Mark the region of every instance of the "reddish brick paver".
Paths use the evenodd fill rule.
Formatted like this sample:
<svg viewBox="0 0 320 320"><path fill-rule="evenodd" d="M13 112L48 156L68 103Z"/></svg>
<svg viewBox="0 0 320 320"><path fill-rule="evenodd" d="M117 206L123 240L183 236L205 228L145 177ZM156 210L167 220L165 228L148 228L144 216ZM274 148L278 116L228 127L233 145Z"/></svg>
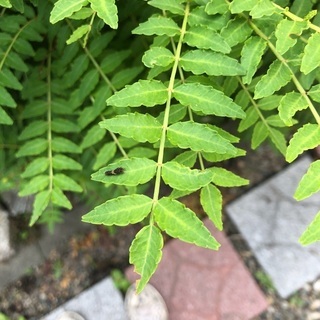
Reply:
<svg viewBox="0 0 320 320"><path fill-rule="evenodd" d="M171 240L165 247L163 251L163 257L158 269L150 281L159 291L163 295L168 307L171 320L248 320L259 314L267 308L267 300L257 285L224 233L215 231L211 222L207 220L205 224L221 244L221 249L217 252L187 244L177 240ZM130 267L125 274L132 283L138 277Z"/></svg>

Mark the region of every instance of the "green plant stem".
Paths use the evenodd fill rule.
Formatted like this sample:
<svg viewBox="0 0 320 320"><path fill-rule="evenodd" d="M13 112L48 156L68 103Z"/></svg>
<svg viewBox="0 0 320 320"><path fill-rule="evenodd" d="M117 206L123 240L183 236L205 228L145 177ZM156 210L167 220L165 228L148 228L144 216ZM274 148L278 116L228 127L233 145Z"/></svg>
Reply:
<svg viewBox="0 0 320 320"><path fill-rule="evenodd" d="M287 67L291 74L291 78L297 89L307 102L309 108L315 119L319 126L320 124L320 117L317 111L312 102L308 96L302 85L300 83L295 74L292 70L288 64L286 59L278 52L273 44L269 39L252 21L248 20L249 23L252 28L257 34L259 36L264 39L267 43L269 47L279 61Z"/></svg>
<svg viewBox="0 0 320 320"><path fill-rule="evenodd" d="M89 30L86 34L83 41L83 47L87 47L86 46L88 39L89 35L91 31L95 16L96 16L96 12L94 12L91 18L89 25L90 29Z"/></svg>
<svg viewBox="0 0 320 320"><path fill-rule="evenodd" d="M184 18L182 24L180 36L175 53L175 60L172 69L169 82L168 89L168 93L163 122L162 129L162 133L161 137L157 162L157 169L154 189L153 200L153 206L155 205L159 198L161 179L161 168L163 164L164 153L166 136L167 128L168 128L170 111L172 95L174 84L179 62L181 53L183 39L186 31L187 23L190 8L189 1L186 4ZM150 223L153 224L153 215L151 212L150 219Z"/></svg>
<svg viewBox="0 0 320 320"><path fill-rule="evenodd" d="M47 134L48 146L49 174L49 191L51 192L53 188L53 170L52 149L52 112L51 108L52 104L51 87L51 61L52 57L51 54L52 48L52 44L50 43L49 47L49 51L47 61L47 89L48 87L47 94L47 114L48 130Z"/></svg>

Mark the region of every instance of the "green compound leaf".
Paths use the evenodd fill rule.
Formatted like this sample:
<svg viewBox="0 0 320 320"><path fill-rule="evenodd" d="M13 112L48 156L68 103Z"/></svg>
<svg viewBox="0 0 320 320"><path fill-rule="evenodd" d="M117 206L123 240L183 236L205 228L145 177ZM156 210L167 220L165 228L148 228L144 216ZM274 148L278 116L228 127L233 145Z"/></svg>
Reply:
<svg viewBox="0 0 320 320"><path fill-rule="evenodd" d="M139 107L143 105L147 107L152 107L156 105L163 104L166 102L168 94L166 86L160 81L152 80L141 80L131 85L127 85L123 90L117 92L107 100L107 104L117 107Z"/></svg>
<svg viewBox="0 0 320 320"><path fill-rule="evenodd" d="M201 247L217 250L220 245L205 226L201 220L197 217L195 213L176 200L164 197L158 201L154 209L154 217L156 222L160 228L172 237L177 238L185 242L194 244Z"/></svg>
<svg viewBox="0 0 320 320"><path fill-rule="evenodd" d="M14 108L18 105L16 103L9 92L3 87L0 84L0 104L9 107Z"/></svg>
<svg viewBox="0 0 320 320"><path fill-rule="evenodd" d="M287 126L291 126L294 124L293 117L297 111L300 111L308 108L308 104L305 98L300 94L296 92L291 92L289 93L288 93L281 99L278 110L279 110L279 115L282 120L285 124Z"/></svg>
<svg viewBox="0 0 320 320"><path fill-rule="evenodd" d="M190 167L193 167L197 159L197 153L193 151L189 150L191 151L186 151L182 153L181 153L174 158L173 161L177 162L182 165Z"/></svg>
<svg viewBox="0 0 320 320"><path fill-rule="evenodd" d="M33 206L33 210L31 218L29 224L29 226L33 226L47 207L49 203L51 194L49 190L46 190L39 193L35 196L35 198Z"/></svg>
<svg viewBox="0 0 320 320"><path fill-rule="evenodd" d="M92 175L92 180L98 181L106 183L111 183L119 185L131 186L135 186L139 184L143 184L151 180L154 176L156 171L157 165L155 161L145 158L131 158L129 159L123 159L115 163L111 164L106 167L102 168L97 172ZM117 168L122 168L123 172L120 174L114 174L106 175L106 171L111 171Z"/></svg>
<svg viewBox="0 0 320 320"><path fill-rule="evenodd" d="M72 207L72 205L68 198L65 195L60 188L56 187L54 187L52 191L51 199L52 203L53 203L59 206L66 208L70 210Z"/></svg>
<svg viewBox="0 0 320 320"><path fill-rule="evenodd" d="M288 83L291 79L291 74L290 69L285 66L284 64L277 60L275 60L270 66L267 73L261 79L257 84L255 88L255 94L253 98L258 99L272 95L276 91L277 91Z"/></svg>
<svg viewBox="0 0 320 320"><path fill-rule="evenodd" d="M250 107L246 109L246 117L242 120L240 121L238 129L239 132L242 132L246 130L255 124L259 118L259 114L254 106L250 106Z"/></svg>
<svg viewBox="0 0 320 320"><path fill-rule="evenodd" d="M58 154L57 154L53 156L52 161L53 168L59 170L82 170L82 165L76 161L71 158L64 155Z"/></svg>
<svg viewBox="0 0 320 320"><path fill-rule="evenodd" d="M168 11L174 14L183 15L184 15L184 7L179 0L150 0L152 1L148 1L148 4L159 9Z"/></svg>
<svg viewBox="0 0 320 320"><path fill-rule="evenodd" d="M137 293L140 293L143 289L155 271L162 257L163 239L162 235L159 229L153 225L149 225L142 228L137 234L130 247L129 251L130 253L129 262L134 265L134 271L141 275L141 279L137 281L137 285L136 287Z"/></svg>
<svg viewBox="0 0 320 320"><path fill-rule="evenodd" d="M228 10L229 8L227 3L223 0L209 0L211 1L207 3L205 9L206 13L210 15L214 15L218 13L221 14L225 14Z"/></svg>
<svg viewBox="0 0 320 320"><path fill-rule="evenodd" d="M269 135L271 140L279 151L285 156L286 155L287 147L287 143L284 134L278 130L269 126Z"/></svg>
<svg viewBox="0 0 320 320"><path fill-rule="evenodd" d="M222 195L218 188L211 184L208 184L201 189L200 197L200 201L204 211L205 211L209 218L214 224L217 228L219 230L223 230L222 213Z"/></svg>
<svg viewBox="0 0 320 320"><path fill-rule="evenodd" d="M133 34L154 35L166 35L170 37L172 37L180 33L180 29L178 25L170 18L168 18L161 16L157 16L159 17L153 17L149 18L146 22L139 24L139 26L132 31Z"/></svg>
<svg viewBox="0 0 320 320"><path fill-rule="evenodd" d="M235 147L227 140L221 137L216 131L211 129L206 125L189 121L183 122L176 123L172 125L168 128L167 135L170 142L174 145L176 145L183 149L189 148L194 151L214 152L220 154L234 154L237 152Z"/></svg>
<svg viewBox="0 0 320 320"><path fill-rule="evenodd" d="M175 161L170 161L163 164L161 173L163 178L164 182L170 186L171 188L184 191L185 190L190 190L195 191L208 184L209 184L212 179L212 173L209 171L202 171L197 169L193 169L193 170L186 166L182 165Z"/></svg>
<svg viewBox="0 0 320 320"><path fill-rule="evenodd" d="M310 37L306 46L305 47L304 54L302 58L301 66L300 70L305 74L309 73L313 70L320 66L320 48L319 44L320 40L320 33L316 32Z"/></svg>
<svg viewBox="0 0 320 320"><path fill-rule="evenodd" d="M225 95L224 93L211 87L212 86L206 86L199 83L185 83L175 88L173 92L173 96L184 106L189 106L195 111L200 111L206 115L213 114L219 116L224 116L233 118L244 118L246 115L242 108L233 102L233 100Z"/></svg>
<svg viewBox="0 0 320 320"><path fill-rule="evenodd" d="M305 246L320 240L320 212L318 212L315 218L303 233L299 239L299 242L303 245Z"/></svg>
<svg viewBox="0 0 320 320"><path fill-rule="evenodd" d="M275 35L277 39L276 44L276 48L278 52L282 55L286 52L292 47L296 44L298 37L302 34L303 30L307 29L307 21L293 21L286 19L284 19L278 24L275 33Z"/></svg>
<svg viewBox="0 0 320 320"><path fill-rule="evenodd" d="M257 19L262 17L265 16L270 16L276 12L278 11L275 6L274 6L270 0L264 0L262 1L258 1L258 3L254 6L250 12L250 16L251 15L253 19Z"/></svg>
<svg viewBox="0 0 320 320"><path fill-rule="evenodd" d="M201 49L210 49L217 52L226 53L230 53L231 49L229 45L222 36L213 30L204 26L194 26L189 28L186 33L183 41L189 45L189 46L194 47Z"/></svg>
<svg viewBox="0 0 320 320"><path fill-rule="evenodd" d="M232 14L241 13L245 11L249 11L257 4L259 0L233 0L230 5L230 10Z"/></svg>
<svg viewBox="0 0 320 320"><path fill-rule="evenodd" d="M51 125L52 127L52 131L60 133L78 132L80 131L80 127L76 124L73 122L69 120L61 118L56 118L52 121Z"/></svg>
<svg viewBox="0 0 320 320"><path fill-rule="evenodd" d="M116 144L113 142L108 142L110 143L106 143L100 150L96 158L93 166L93 170L96 170L100 168L104 165L108 163L114 156L117 150Z"/></svg>
<svg viewBox="0 0 320 320"><path fill-rule="evenodd" d="M309 197L320 190L320 160L317 160L312 163L309 168L307 172L302 178L294 195L294 198L299 201Z"/></svg>
<svg viewBox="0 0 320 320"><path fill-rule="evenodd" d="M45 175L40 175L31 179L22 189L19 193L19 196L23 197L24 196L30 195L41 191L46 188L49 184L49 176Z"/></svg>
<svg viewBox="0 0 320 320"><path fill-rule="evenodd" d="M320 129L319 125L310 123L306 124L296 132L290 141L287 149L286 156L286 161L290 163L296 159L300 154L307 150L312 149L316 147L320 144Z"/></svg>
<svg viewBox="0 0 320 320"><path fill-rule="evenodd" d="M33 160L33 161L28 164L24 171L21 175L22 178L26 178L34 176L39 174L43 172L48 168L49 164L49 159L44 157L40 157Z"/></svg>
<svg viewBox="0 0 320 320"><path fill-rule="evenodd" d="M16 154L16 157L29 156L34 155L38 155L45 151L47 149L48 145L48 141L45 139L40 138L36 138L25 143L19 150Z"/></svg>
<svg viewBox="0 0 320 320"><path fill-rule="evenodd" d="M102 204L96 207L91 211L83 216L82 217L82 221L94 224L101 224L109 226L115 225L120 226L125 226L131 224L137 223L141 221L150 213L152 205L152 199L144 195L133 194L129 195L121 196L117 198L109 200Z"/></svg>
<svg viewBox="0 0 320 320"><path fill-rule="evenodd" d="M204 73L208 75L218 76L223 75L227 76L244 75L246 70L241 66L237 60L229 57L223 54L210 51L200 50L194 50L188 52L181 57L180 62L181 67L186 71L190 71L195 74L199 75Z"/></svg>
<svg viewBox="0 0 320 320"><path fill-rule="evenodd" d="M117 13L118 13L117 7L115 4L115 0L89 0L92 9L97 12L98 17L102 19L105 23L111 27L111 28L116 29L118 28L118 17Z"/></svg>
<svg viewBox="0 0 320 320"><path fill-rule="evenodd" d="M174 56L171 51L163 47L152 47L152 48L146 51L142 58L142 61L146 67L152 68L156 66L159 66L166 67L173 63L174 59Z"/></svg>
<svg viewBox="0 0 320 320"><path fill-rule="evenodd" d="M217 167L213 167L209 169L208 170L213 174L212 181L215 185L216 185L224 187L231 187L248 185L249 184L249 180L243 178L223 168Z"/></svg>
<svg viewBox="0 0 320 320"><path fill-rule="evenodd" d="M246 75L242 79L244 84L251 84L252 78L256 72L266 48L267 42L261 38L256 36L252 36L245 42L243 48L241 52L241 64L247 71Z"/></svg>
<svg viewBox="0 0 320 320"><path fill-rule="evenodd" d="M259 121L254 127L253 134L252 132L252 137L251 146L253 150L254 150L261 145L262 142L267 138L269 133L268 131L265 123L261 121Z"/></svg>
<svg viewBox="0 0 320 320"><path fill-rule="evenodd" d="M98 126L94 126L90 128L85 135L81 144L81 148L84 149L94 145L95 144L102 140L105 136L105 131L103 130Z"/></svg>
<svg viewBox="0 0 320 320"><path fill-rule="evenodd" d="M70 140L65 138L59 137L54 137L52 140L52 150L56 152L69 153L81 153L82 149L76 144Z"/></svg>
<svg viewBox="0 0 320 320"><path fill-rule="evenodd" d="M69 17L75 12L80 10L87 2L87 0L59 0L55 3L50 15L50 23L54 24L55 23L65 18Z"/></svg>
<svg viewBox="0 0 320 320"><path fill-rule="evenodd" d="M69 177L64 174L55 174L53 178L53 182L54 186L60 188L60 189L65 191L82 192L83 190L82 188L76 181Z"/></svg>
<svg viewBox="0 0 320 320"><path fill-rule="evenodd" d="M154 143L160 140L162 129L161 123L157 121L157 119L148 114L133 113L129 113L124 115L119 115L111 119L105 120L99 123L100 127L111 131L119 134L126 137L131 138L139 142L147 142Z"/></svg>
<svg viewBox="0 0 320 320"><path fill-rule="evenodd" d="M5 87L17 90L22 90L22 85L16 77L10 70L10 69L3 67L1 71L0 69L0 85Z"/></svg>
<svg viewBox="0 0 320 320"><path fill-rule="evenodd" d="M11 8L12 6L9 0L0 0L0 6L7 8Z"/></svg>
<svg viewBox="0 0 320 320"><path fill-rule="evenodd" d="M33 121L26 126L22 131L18 139L21 140L25 140L39 136L43 134L47 131L48 127L48 123L45 121L39 120L35 120L37 121Z"/></svg>

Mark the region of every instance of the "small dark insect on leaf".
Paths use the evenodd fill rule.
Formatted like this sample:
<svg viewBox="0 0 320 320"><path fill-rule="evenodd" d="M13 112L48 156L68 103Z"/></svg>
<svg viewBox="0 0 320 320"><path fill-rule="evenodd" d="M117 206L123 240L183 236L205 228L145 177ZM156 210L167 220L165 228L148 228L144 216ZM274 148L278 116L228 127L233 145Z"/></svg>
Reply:
<svg viewBox="0 0 320 320"><path fill-rule="evenodd" d="M123 174L124 172L124 168L120 167L116 168L112 170L109 170L105 172L105 175L110 176Z"/></svg>

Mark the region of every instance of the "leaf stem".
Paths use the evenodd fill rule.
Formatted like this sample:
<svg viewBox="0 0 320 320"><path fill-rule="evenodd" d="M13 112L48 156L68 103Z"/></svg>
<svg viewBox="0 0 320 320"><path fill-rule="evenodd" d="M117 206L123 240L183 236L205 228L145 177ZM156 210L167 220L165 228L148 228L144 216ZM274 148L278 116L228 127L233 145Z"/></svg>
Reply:
<svg viewBox="0 0 320 320"><path fill-rule="evenodd" d="M163 122L162 129L162 133L161 137L157 162L158 167L157 167L153 198L153 206L155 205L159 198L161 179L161 168L163 164L165 144L166 138L166 134L169 122L170 109L173 89L176 75L178 68L182 47L183 40L186 30L187 24L190 8L189 2L186 3L184 18L182 24L179 41L175 53L175 60L172 69L168 86L168 93ZM151 212L150 219L150 223L153 224L153 215Z"/></svg>
<svg viewBox="0 0 320 320"><path fill-rule="evenodd" d="M51 108L52 104L51 87L51 61L52 57L51 55L52 49L52 45L50 41L49 47L49 51L47 61L47 88L48 86L47 93L47 114L48 130L47 135L48 145L48 149L49 171L49 191L52 192L53 186L53 169L52 148L52 112Z"/></svg>

